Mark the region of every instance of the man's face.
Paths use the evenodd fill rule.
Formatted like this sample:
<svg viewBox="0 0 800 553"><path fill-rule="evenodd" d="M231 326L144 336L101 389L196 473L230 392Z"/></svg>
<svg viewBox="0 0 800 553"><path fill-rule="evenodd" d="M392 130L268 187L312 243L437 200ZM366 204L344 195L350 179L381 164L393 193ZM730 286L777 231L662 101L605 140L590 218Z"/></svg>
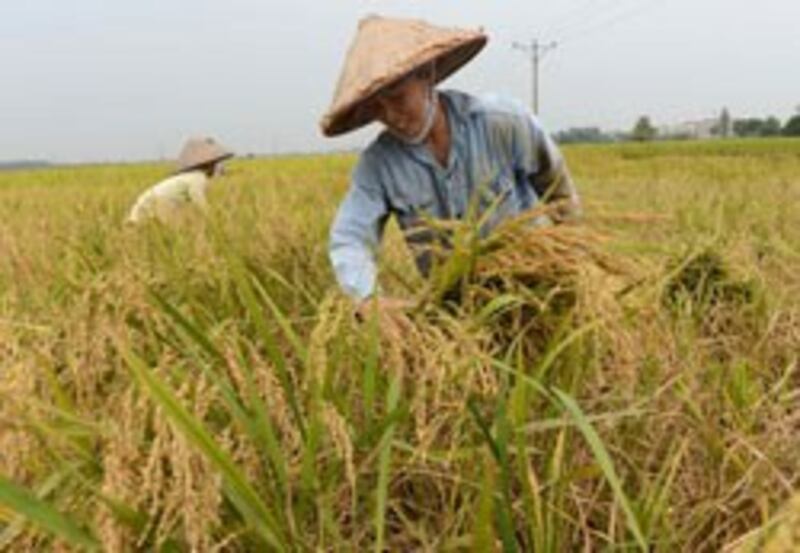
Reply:
<svg viewBox="0 0 800 553"><path fill-rule="evenodd" d="M403 80L378 94L373 100L372 107L375 111L375 118L386 126L390 132L402 138L412 138L420 132L425 124L426 112L431 92L431 81L426 77L415 74Z"/></svg>
<svg viewBox="0 0 800 553"><path fill-rule="evenodd" d="M198 167L199 170L205 173L208 178L212 178L220 176L223 174L223 169L222 162L212 162Z"/></svg>

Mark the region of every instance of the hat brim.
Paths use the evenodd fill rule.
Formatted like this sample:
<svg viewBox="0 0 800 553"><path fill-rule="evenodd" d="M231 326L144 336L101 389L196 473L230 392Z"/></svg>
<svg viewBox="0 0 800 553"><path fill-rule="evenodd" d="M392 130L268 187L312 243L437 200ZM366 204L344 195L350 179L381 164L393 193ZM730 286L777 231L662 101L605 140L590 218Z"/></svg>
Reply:
<svg viewBox="0 0 800 553"><path fill-rule="evenodd" d="M488 40L487 35L481 34L443 51L436 51L427 56L420 56L398 67L396 71L373 83L356 99L340 108L326 117L322 124L322 131L325 136L332 137L344 134L369 124L375 120L375 115L369 106L371 100L377 95L415 71L422 68L431 63L435 63L435 82L438 84L446 79L473 59L485 46Z"/></svg>
<svg viewBox="0 0 800 553"><path fill-rule="evenodd" d="M210 164L217 163L233 158L235 154L231 152L227 152L218 156L215 156L208 159L185 165L181 165L176 169L175 173L181 173L191 171Z"/></svg>

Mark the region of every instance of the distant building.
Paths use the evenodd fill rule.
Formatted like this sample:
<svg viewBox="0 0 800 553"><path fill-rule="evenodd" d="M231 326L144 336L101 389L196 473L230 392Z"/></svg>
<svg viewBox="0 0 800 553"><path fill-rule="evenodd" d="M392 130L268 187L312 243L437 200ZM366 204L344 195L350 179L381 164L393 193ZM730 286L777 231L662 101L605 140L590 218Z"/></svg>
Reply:
<svg viewBox="0 0 800 553"><path fill-rule="evenodd" d="M720 122L719 118L708 118L700 120L682 122L677 124L661 126L658 130L659 137L664 138L687 139L710 139L719 135L719 126Z"/></svg>

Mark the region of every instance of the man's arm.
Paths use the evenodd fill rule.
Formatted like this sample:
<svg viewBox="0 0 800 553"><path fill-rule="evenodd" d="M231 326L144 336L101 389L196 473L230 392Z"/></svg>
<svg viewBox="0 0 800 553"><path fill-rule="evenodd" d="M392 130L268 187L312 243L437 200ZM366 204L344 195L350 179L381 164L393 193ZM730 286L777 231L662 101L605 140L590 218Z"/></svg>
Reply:
<svg viewBox="0 0 800 553"><path fill-rule="evenodd" d="M551 145L540 148L538 154L540 158L539 163L540 171L529 175L529 180L541 199L547 203L556 203L555 222L569 222L578 219L581 215L581 207L578 193L568 168L560 152L550 137L545 135L545 141Z"/></svg>
<svg viewBox="0 0 800 553"><path fill-rule="evenodd" d="M580 198L563 156L558 147L536 118L531 113L526 113L524 118L526 122L522 137L519 143L518 161L537 195L544 202L557 204L553 218L556 223L569 222L578 219L581 214Z"/></svg>
<svg viewBox="0 0 800 553"><path fill-rule="evenodd" d="M130 223L138 223L150 215L152 210L153 196L153 186L143 192L139 195L130 211L126 221Z"/></svg>
<svg viewBox="0 0 800 553"><path fill-rule="evenodd" d="M388 215L388 208L378 180L379 176L375 162L364 155L354 171L350 189L339 209L330 232L329 256L339 284L346 294L358 301L364 300L375 292L377 274L376 255Z"/></svg>
<svg viewBox="0 0 800 553"><path fill-rule="evenodd" d="M206 197L206 190L209 184L209 180L205 177L201 179L199 178L193 180L188 183L188 195L191 202L205 212L208 212L208 205Z"/></svg>

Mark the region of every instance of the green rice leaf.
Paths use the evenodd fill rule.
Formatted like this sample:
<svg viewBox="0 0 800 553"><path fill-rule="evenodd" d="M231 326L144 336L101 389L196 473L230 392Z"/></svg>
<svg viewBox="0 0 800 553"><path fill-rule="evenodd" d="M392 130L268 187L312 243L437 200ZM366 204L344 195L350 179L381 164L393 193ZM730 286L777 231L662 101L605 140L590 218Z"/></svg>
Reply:
<svg viewBox="0 0 800 553"><path fill-rule="evenodd" d="M628 526L640 549L645 552L650 550L642 532L638 519L624 490L620 479L615 469L614 464L602 440L584 413L572 397L558 389L553 389L553 392L565 409L575 421L578 428L587 442L624 512Z"/></svg>
<svg viewBox="0 0 800 553"><path fill-rule="evenodd" d="M386 430L379 444L378 479L376 494L376 506L375 519L376 539L374 551L380 553L384 552L385 528L385 522L388 494L392 442L395 426L394 422ZM387 392L386 405L389 410L395 410L399 401L401 390L401 375L397 374L393 379Z"/></svg>
<svg viewBox="0 0 800 553"><path fill-rule="evenodd" d="M276 517L263 502L257 492L248 482L233 460L215 441L202 423L184 408L166 384L156 377L135 354L123 350L123 354L132 373L145 391L158 404L174 426L189 442L205 455L206 459L221 473L224 479L226 492L245 520L249 523L266 545L276 550L283 551L287 549L285 537Z"/></svg>
<svg viewBox="0 0 800 553"><path fill-rule="evenodd" d="M0 503L22 516L31 523L74 546L93 551L100 549L100 544L90 533L83 529L79 522L55 509L51 504L39 498L29 490L14 483L0 475Z"/></svg>

